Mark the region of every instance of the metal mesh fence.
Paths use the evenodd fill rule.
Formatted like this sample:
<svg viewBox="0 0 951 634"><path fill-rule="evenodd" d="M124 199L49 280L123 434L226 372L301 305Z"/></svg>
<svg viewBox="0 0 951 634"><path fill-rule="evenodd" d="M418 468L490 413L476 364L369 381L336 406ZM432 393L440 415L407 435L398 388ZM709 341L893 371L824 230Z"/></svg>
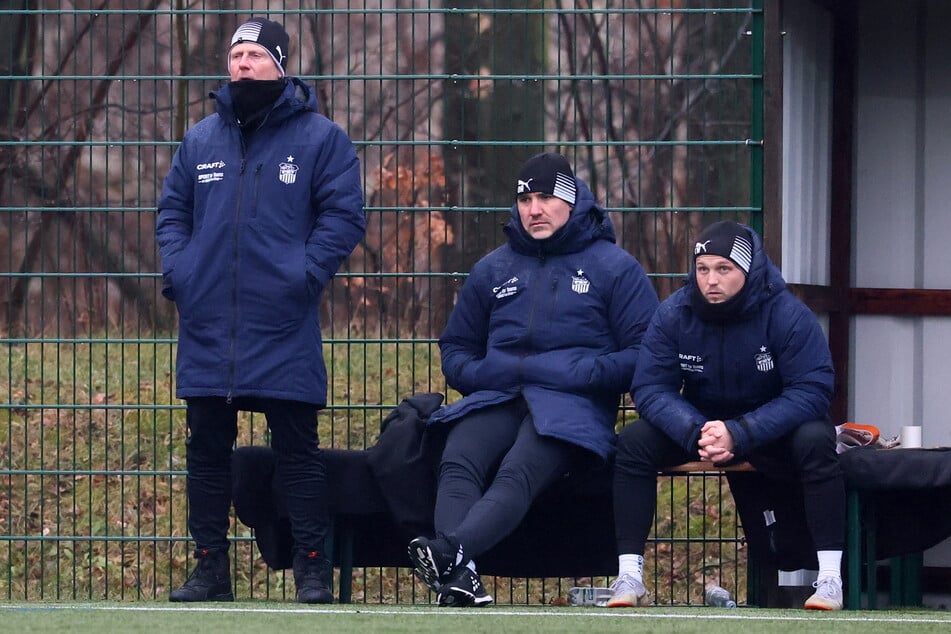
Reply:
<svg viewBox="0 0 951 634"><path fill-rule="evenodd" d="M761 228L762 1L554 2L348 2L235 1L35 2L4 0L0 2L0 416L0 598L11 599L162 599L183 581L190 566L186 520L183 404L174 397L175 311L162 297L154 227L156 198L182 133L212 110L208 93L226 81L226 45L236 25L256 14L283 22L291 38L289 72L316 87L321 110L350 133L362 162L368 233L324 294L322 314L330 401L320 417L321 443L329 447L362 449L375 443L380 421L406 394L430 390L456 398L441 376L436 341L469 266L501 242L517 165L544 148L562 151L612 215L621 245L639 258L664 298L687 270L687 239L714 216L735 218ZM705 579L718 576L744 596L745 560L742 531L720 477L665 480L648 559L659 603L698 603ZM282 598L293 595L290 576L267 569L255 550L251 530L234 520L232 562L237 597ZM424 602L431 599L406 569L364 569L354 579L354 599L370 602ZM572 585L607 583L605 579L495 580L495 599L517 603L550 602ZM238 444L267 443L264 418L244 415ZM619 426L635 417L628 400L619 413Z"/></svg>

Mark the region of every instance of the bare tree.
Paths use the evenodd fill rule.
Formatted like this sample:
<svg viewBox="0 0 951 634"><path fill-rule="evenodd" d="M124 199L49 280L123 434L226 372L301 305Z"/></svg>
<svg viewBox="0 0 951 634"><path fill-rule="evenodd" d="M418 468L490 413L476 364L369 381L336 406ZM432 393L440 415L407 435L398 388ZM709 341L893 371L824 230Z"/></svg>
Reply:
<svg viewBox="0 0 951 634"><path fill-rule="evenodd" d="M0 327L10 332L57 331L64 335L113 327L125 331L174 325L174 307L160 299L159 266L154 241L154 206L173 153L185 130L212 111L208 93L226 81L226 42L239 22L263 12L260 2L215 3L215 9L246 9L247 15L218 11L194 12L202 4L183 0L117 3L103 0L73 14L60 2L59 11L24 14L11 32L8 67L49 81L3 81L11 105L4 115L16 145L5 145L0 156L0 186L6 205L25 210L0 217L0 260L13 274L0 279L0 293L8 299ZM365 327L366 307L351 305L350 282L368 284L384 295L390 290L380 283L387 275L422 273L415 266L444 268L442 243L452 239L439 210L418 207L446 205L442 183L425 192L419 188L432 183L425 165L434 154L431 139L440 139L441 82L423 78L441 72L442 20L424 12L324 12L331 4L300 3L297 13L284 2L272 3L297 49L297 66L291 72L317 84L322 111L349 130L364 163L370 202L388 200L379 187L384 157L406 182L399 189L419 192L410 207L384 206L369 210L372 234L328 292L332 325ZM440 330L452 292L446 284L401 284L401 294L386 298L388 328L420 329L427 335ZM426 258L385 258L380 237L404 235L393 227L409 212L418 231L395 248L419 248ZM61 46L36 46L54 32ZM349 276L347 270L360 271L366 279ZM140 12L122 12L124 3Z"/></svg>
<svg viewBox="0 0 951 634"><path fill-rule="evenodd" d="M687 266L686 242L704 220L694 209L737 208L739 199L748 204L749 156L745 148L723 150L720 141L747 137L750 120L749 84L717 77L731 68L748 68L748 54L739 47L746 39L750 14L689 13L686 0L667 0L663 2L635 3L634 10L626 13L606 11L556 14L559 36L552 55L561 60L568 76L591 75L595 80L557 82L548 96L550 134L583 142L577 153L578 170L607 207L626 211L613 214L622 245L639 258L649 272L656 273L659 293L664 297L679 284L677 278ZM607 3L605 9L632 8L629 3Z"/></svg>
<svg viewBox="0 0 951 634"><path fill-rule="evenodd" d="M92 12L85 21L75 22L72 37L63 40L66 46L45 48L32 46L33 37L19 39L16 53L35 75L72 75L83 78L70 82L49 82L17 92L16 116L11 123L23 145L14 145L0 167L0 184L4 191L17 192L10 202L34 210L6 217L4 225L11 266L20 276L10 278L6 322L9 331L64 329L71 333L88 326L102 325L107 316L118 326L126 310L141 311L152 321L149 307L153 304L133 275L129 278L126 244L142 242L126 239L137 227L127 225L123 216L117 224L109 215L109 193L104 172L96 167L110 154L106 147L95 142L109 132L110 95L118 89L115 81L130 54L137 50L152 16L146 12L119 18L123 23L117 37L110 35L109 21ZM30 20L30 32L43 31L57 16L45 13ZM99 279L51 275L95 270L104 273ZM110 242L108 231L120 224ZM155 8L157 1L144 8Z"/></svg>
<svg viewBox="0 0 951 634"><path fill-rule="evenodd" d="M685 240L702 218L699 209L736 213L749 198L749 149L726 141L747 138L750 121L749 45L744 47L750 12L690 12L687 0L652 2L559 2L550 13L536 0L524 0L504 8L474 0L469 11L440 12L423 0L382 0L377 7L338 11L330 0L297 3L238 0L202 12L203 1L96 2L83 9L19 14L6 28L11 44L0 61L13 74L38 78L0 81L6 144L0 147L0 191L10 212L0 215L0 263L11 272L0 279L0 297L7 298L0 325L6 332L56 331L66 334L114 329L172 328L174 308L160 298L153 209L173 152L184 131L213 109L207 94L226 80L226 42L239 22L261 13L283 21L292 41L291 72L316 86L321 110L349 131L364 164L368 220L367 237L326 292L324 323L331 331L435 336L442 328L461 275L477 259L501 242L514 171L525 158L545 147L566 151L601 201L613 212L621 243L657 275L662 296L672 289L686 265ZM61 45L44 46L53 32Z"/></svg>

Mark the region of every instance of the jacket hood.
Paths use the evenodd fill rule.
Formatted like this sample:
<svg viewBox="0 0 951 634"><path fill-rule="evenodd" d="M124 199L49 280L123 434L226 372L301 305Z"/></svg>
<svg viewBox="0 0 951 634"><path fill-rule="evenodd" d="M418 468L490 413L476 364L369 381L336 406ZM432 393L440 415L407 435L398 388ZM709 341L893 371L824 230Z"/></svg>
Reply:
<svg viewBox="0 0 951 634"><path fill-rule="evenodd" d="M733 319L745 317L756 311L763 303L785 290L786 284L779 270L771 261L763 249L762 239L757 232L745 225L741 225L747 230L752 238L753 248L753 253L750 271L743 287L736 297L737 303L726 308L729 314L723 314L724 318ZM696 268L692 266L688 275L687 292L695 304L706 304L706 300L701 295L696 279ZM704 312L716 313L715 306L713 310Z"/></svg>
<svg viewBox="0 0 951 634"><path fill-rule="evenodd" d="M540 240L534 238L524 229L519 215L517 202L510 208L510 220L503 229L511 246L516 252L528 255L543 256L578 252L598 239L616 243L616 236L609 215L596 201L593 194L582 180L575 178L577 190L577 199L567 222L550 237Z"/></svg>
<svg viewBox="0 0 951 634"><path fill-rule="evenodd" d="M315 91L296 77L287 77L287 84L268 116L264 125L270 122L279 122L302 111L308 111L319 112L317 99ZM230 123L236 124L233 101L229 84L226 84L216 91L209 93L209 97L214 100L216 110L221 117Z"/></svg>

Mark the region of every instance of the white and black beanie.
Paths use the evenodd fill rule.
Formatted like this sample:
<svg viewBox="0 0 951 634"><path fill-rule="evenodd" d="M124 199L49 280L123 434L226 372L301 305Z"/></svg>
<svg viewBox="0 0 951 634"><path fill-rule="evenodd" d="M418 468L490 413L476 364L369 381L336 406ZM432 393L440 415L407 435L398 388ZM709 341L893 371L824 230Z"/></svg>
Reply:
<svg viewBox="0 0 951 634"><path fill-rule="evenodd" d="M745 274L749 274L752 261L753 249L752 241L749 231L741 225L732 221L719 221L710 225L703 230L694 247L694 261L698 257L704 255L715 255L729 259L741 269Z"/></svg>
<svg viewBox="0 0 951 634"><path fill-rule="evenodd" d="M286 74L287 56L289 45L289 36L280 23L261 18L252 18L237 28L232 38L229 49L240 43L254 43L265 49L280 70L283 78Z"/></svg>
<svg viewBox="0 0 951 634"><path fill-rule="evenodd" d="M567 160L563 155L555 153L541 153L527 160L522 167L517 179L515 196L530 193L543 193L553 195L572 205L576 203L577 189L574 175Z"/></svg>

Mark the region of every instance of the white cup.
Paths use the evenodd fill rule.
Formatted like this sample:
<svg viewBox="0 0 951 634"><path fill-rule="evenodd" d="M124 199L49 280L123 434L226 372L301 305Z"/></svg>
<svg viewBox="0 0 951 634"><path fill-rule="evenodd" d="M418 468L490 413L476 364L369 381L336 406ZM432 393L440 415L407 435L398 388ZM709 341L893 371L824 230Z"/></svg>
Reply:
<svg viewBox="0 0 951 634"><path fill-rule="evenodd" d="M902 426L900 433L900 447L905 448L919 448L922 446L921 431L921 426Z"/></svg>

